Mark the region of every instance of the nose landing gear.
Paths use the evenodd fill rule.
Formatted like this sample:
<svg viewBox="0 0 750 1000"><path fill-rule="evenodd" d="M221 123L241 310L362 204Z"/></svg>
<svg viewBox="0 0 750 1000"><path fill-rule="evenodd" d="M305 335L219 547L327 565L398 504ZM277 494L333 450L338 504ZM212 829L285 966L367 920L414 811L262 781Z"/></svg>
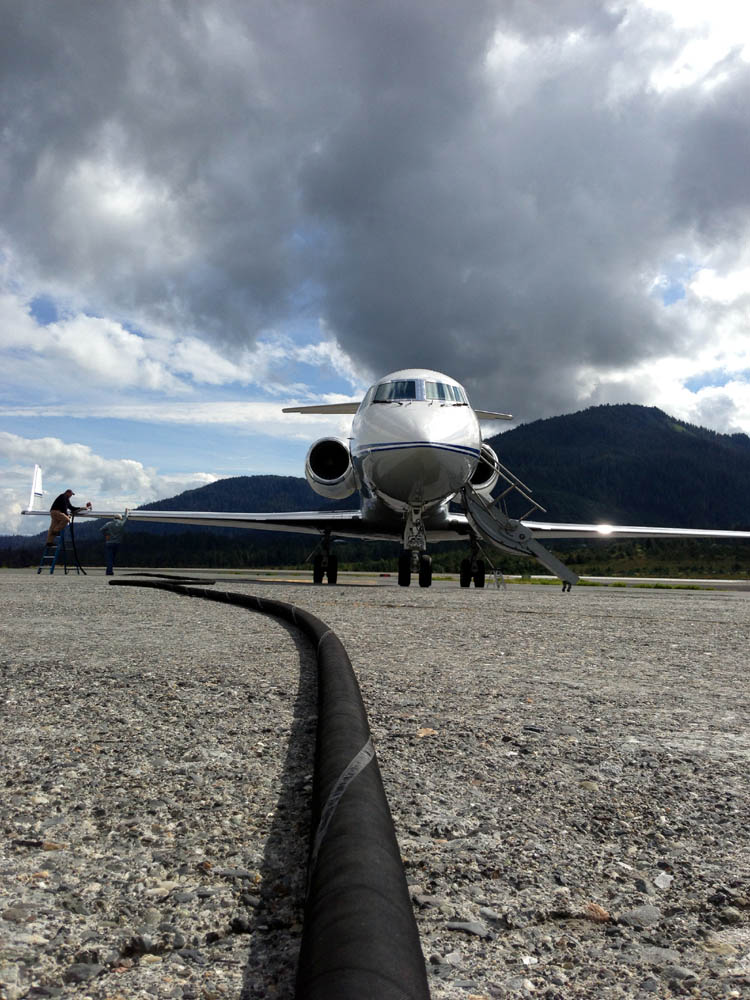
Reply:
<svg viewBox="0 0 750 1000"><path fill-rule="evenodd" d="M400 553L398 565L398 582L400 586L406 587L410 586L412 573L418 573L419 587L430 587L432 582L432 561L426 550L426 535L420 507L412 507L409 512L405 521L403 543L404 547Z"/></svg>
<svg viewBox="0 0 750 1000"><path fill-rule="evenodd" d="M410 587L412 572L416 572L418 576L419 586L424 588L432 586L432 561L430 556L424 552L402 550L399 556L398 567L398 580L399 586Z"/></svg>

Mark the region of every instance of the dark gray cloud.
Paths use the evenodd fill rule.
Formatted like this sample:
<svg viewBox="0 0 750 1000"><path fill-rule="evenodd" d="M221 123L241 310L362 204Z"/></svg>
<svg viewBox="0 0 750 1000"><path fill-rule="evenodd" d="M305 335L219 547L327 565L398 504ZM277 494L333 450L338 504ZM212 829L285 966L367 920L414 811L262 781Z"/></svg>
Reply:
<svg viewBox="0 0 750 1000"><path fill-rule="evenodd" d="M387 1L356 5L340 0L247 5L241 2L99 4L5 2L0 43L0 105L5 153L0 171L3 239L17 266L47 288L93 308L137 323L164 323L229 346L251 342L264 327L321 314L349 354L378 372L415 363L446 370L467 381L478 403L512 408L530 417L571 408L587 398L576 373L617 369L690 346L696 330L676 321L648 291L649 282L678 255L721 254L729 262L748 233L748 67L738 56L728 57L714 82L659 93L649 76L676 56L683 41L662 15L597 2Z"/></svg>

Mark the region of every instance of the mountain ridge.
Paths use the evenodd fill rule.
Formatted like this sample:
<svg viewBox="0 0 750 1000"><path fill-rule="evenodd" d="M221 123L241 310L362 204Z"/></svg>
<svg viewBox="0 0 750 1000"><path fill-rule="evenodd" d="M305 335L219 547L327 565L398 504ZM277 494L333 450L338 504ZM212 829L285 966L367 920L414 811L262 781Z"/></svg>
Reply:
<svg viewBox="0 0 750 1000"><path fill-rule="evenodd" d="M548 512L548 520L599 521L687 527L736 528L748 526L750 519L746 498L750 495L750 438L745 434L724 434L678 420L660 409L633 404L603 404L566 415L534 421L488 439L503 463L528 484Z"/></svg>

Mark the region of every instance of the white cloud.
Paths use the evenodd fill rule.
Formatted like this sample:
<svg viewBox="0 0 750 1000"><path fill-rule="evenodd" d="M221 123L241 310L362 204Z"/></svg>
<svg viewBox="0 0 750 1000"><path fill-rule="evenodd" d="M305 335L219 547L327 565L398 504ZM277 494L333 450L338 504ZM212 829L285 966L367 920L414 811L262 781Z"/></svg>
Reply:
<svg viewBox="0 0 750 1000"><path fill-rule="evenodd" d="M74 400L53 405L5 408L0 403L0 416L38 418L112 419L157 425L161 424L200 427L220 426L231 428L240 434L255 435L261 434L284 439L300 439L332 433L346 434L351 424L351 417L282 413L282 404L255 402L135 402L131 404L81 405ZM351 398L341 394L324 394L323 402L340 402ZM297 405L298 400L288 400L288 405Z"/></svg>
<svg viewBox="0 0 750 1000"><path fill-rule="evenodd" d="M688 422L724 433L750 432L750 382L742 375L750 370L750 349L740 354L729 352L717 355L708 350L692 358L674 356L643 363L631 369L603 373L592 370L582 373L579 383L579 397L581 406L596 405L603 402L620 403L637 403L656 406L671 415ZM685 384L711 374L723 384L710 383L695 389L690 388Z"/></svg>
<svg viewBox="0 0 750 1000"><path fill-rule="evenodd" d="M75 504L81 505L90 500L95 507L114 510L135 506L216 481L216 475L200 472L170 475L162 475L154 468L131 459L111 459L100 456L84 444L64 441L55 437L27 438L0 431L0 460L3 464L4 487L0 495L0 534L22 533L31 534L39 531L44 523L42 518L21 516L20 511L28 505L33 466L38 463L43 469L45 496L36 506L45 510L57 494L68 488L75 489Z"/></svg>
<svg viewBox="0 0 750 1000"><path fill-rule="evenodd" d="M159 394L163 399L188 395L197 400L203 387L252 386L266 394L281 396L304 391L304 383L289 384L289 366L302 366L322 372L328 369L354 386L362 387L361 373L330 332L323 330L324 339L308 343L295 343L289 336L270 331L252 347L219 349L208 341L159 327L156 332L134 333L116 320L76 313L47 324L38 323L30 313L33 295L7 291L0 294L0 350L7 358L0 380L15 386L34 385L37 398L44 399L46 385L54 386L53 396L76 400L77 416L84 416L86 400L110 396L112 389Z"/></svg>
<svg viewBox="0 0 750 1000"><path fill-rule="evenodd" d="M724 306L732 305L742 298L747 301L750 296L750 266L723 274L713 268L704 268L699 271L694 279L690 284L690 291L699 299L717 303Z"/></svg>
<svg viewBox="0 0 750 1000"><path fill-rule="evenodd" d="M384 373L373 375L370 370L355 362L343 349L336 338L330 331L325 323L321 320L320 327L324 339L316 343L305 345L298 348L296 356L297 360L313 366L322 368L329 367L337 374L347 381L355 392L360 393L367 389L373 380Z"/></svg>
<svg viewBox="0 0 750 1000"><path fill-rule="evenodd" d="M114 388L131 387L174 393L184 389L166 366L150 356L148 340L125 329L120 323L106 319L79 315L43 328L48 338L46 354L53 358L57 367L64 367L77 379L93 379L101 385Z"/></svg>
<svg viewBox="0 0 750 1000"><path fill-rule="evenodd" d="M720 69L723 61L734 54L750 62L750 11L743 5L730 0L712 0L711 4L702 0L641 0L641 6L656 13L666 15L671 21L675 39L681 41L671 58L652 73L651 82L658 91L667 91L690 87L701 82L706 89L710 89L726 78Z"/></svg>

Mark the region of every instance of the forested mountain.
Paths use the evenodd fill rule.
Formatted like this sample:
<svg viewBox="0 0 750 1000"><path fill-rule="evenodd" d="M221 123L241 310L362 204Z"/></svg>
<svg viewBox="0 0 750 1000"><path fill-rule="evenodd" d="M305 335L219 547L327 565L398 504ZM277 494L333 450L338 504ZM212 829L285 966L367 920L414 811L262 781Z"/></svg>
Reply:
<svg viewBox="0 0 750 1000"><path fill-rule="evenodd" d="M329 502L325 500L313 491L304 478L273 475L257 475L227 478L180 494L176 497L142 505L144 510L193 510L239 512L247 511L268 512L298 510L338 509L358 508L358 501Z"/></svg>
<svg viewBox="0 0 750 1000"><path fill-rule="evenodd" d="M668 525L689 527L750 528L750 438L744 434L725 435L678 421L657 408L625 404L597 406L573 414L535 421L489 439L500 460L534 490L532 495L547 509L546 519L558 521L599 521L649 525Z"/></svg>
<svg viewBox="0 0 750 1000"><path fill-rule="evenodd" d="M602 521L634 524L750 528L750 438L744 434L724 435L678 421L656 408L623 404L593 407L578 413L536 421L489 439L501 461L527 484L548 513L536 518L557 521ZM133 526L128 532L119 556L120 565L231 566L295 565L301 563L315 545L314 537L233 529L212 529L175 525ZM269 512L359 507L357 495L332 504L314 493L303 478L276 476L243 476L226 479L148 505L144 509ZM363 560L390 569L397 545L348 542L340 546L340 562L355 563ZM0 565L32 565L39 560L42 533L31 539L0 537ZM81 561L99 565L104 557L99 525L80 521L75 530ZM448 569L455 559L447 554L440 559ZM461 545L454 546L456 561L461 557Z"/></svg>

